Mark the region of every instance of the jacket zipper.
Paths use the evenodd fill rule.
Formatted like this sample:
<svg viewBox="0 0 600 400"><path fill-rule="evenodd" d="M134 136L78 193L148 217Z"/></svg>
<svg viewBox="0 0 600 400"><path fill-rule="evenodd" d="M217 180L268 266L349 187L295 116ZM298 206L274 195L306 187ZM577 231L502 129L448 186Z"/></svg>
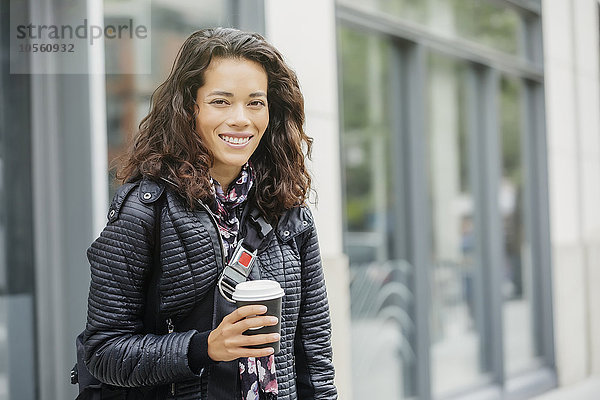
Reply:
<svg viewBox="0 0 600 400"><path fill-rule="evenodd" d="M205 205L201 200L197 200L199 204L203 207L210 217L213 223L217 233L218 240L220 245L221 253L222 269L224 269L226 264L225 260L224 247L223 240L219 232L219 229L218 224L215 217L213 213L208 206Z"/></svg>
<svg viewBox="0 0 600 400"><path fill-rule="evenodd" d="M168 334L170 334L174 332L174 326L171 318L168 318L166 321L167 324ZM175 383L172 383L171 386L171 395L174 396L175 396Z"/></svg>

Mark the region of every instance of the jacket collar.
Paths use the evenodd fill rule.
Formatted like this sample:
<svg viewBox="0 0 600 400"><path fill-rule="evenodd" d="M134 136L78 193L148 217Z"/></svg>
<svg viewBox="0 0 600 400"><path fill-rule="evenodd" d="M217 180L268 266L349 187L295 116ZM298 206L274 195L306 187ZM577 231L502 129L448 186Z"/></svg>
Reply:
<svg viewBox="0 0 600 400"><path fill-rule="evenodd" d="M279 220L275 231L278 237L284 242L288 241L303 233L309 229L314 225L314 222L310 211L306 205L295 207L287 211ZM174 181L164 177L160 177L164 182L168 183L174 187L179 187Z"/></svg>

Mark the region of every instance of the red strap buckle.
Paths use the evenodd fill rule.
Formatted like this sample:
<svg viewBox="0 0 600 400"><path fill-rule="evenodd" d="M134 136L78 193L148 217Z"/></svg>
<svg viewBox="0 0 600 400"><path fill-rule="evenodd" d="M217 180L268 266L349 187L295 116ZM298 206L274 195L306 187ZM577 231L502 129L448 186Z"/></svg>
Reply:
<svg viewBox="0 0 600 400"><path fill-rule="evenodd" d="M252 254L244 250L244 251L241 252L238 259L239 264L240 264L246 268L248 268L252 260L253 256Z"/></svg>

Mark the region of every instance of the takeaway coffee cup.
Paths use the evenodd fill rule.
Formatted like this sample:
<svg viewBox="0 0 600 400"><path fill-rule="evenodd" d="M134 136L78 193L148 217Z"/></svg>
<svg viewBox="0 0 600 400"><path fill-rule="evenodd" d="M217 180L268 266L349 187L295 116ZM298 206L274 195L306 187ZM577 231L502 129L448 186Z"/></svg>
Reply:
<svg viewBox="0 0 600 400"><path fill-rule="evenodd" d="M264 326L248 330L243 334L248 335L252 335L274 333L280 333L281 327L281 313L282 299L284 292L278 282L270 280L256 280L242 282L236 285L232 298L236 301L237 308L247 305L265 305L268 311L262 315L274 316L278 318L278 323L273 326ZM280 343L279 341L249 347L258 348L273 347L274 353L278 353L280 349Z"/></svg>

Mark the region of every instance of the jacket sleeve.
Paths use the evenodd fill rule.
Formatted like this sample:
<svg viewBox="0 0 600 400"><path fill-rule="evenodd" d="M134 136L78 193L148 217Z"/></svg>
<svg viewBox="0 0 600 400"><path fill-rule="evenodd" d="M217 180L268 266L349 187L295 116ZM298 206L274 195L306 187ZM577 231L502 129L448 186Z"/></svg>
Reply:
<svg viewBox="0 0 600 400"><path fill-rule="evenodd" d="M295 337L295 347L297 382L297 387L299 399L337 399L337 392L334 382L334 369L332 361L331 332L331 327L328 302L316 230L314 226L305 234L300 247L300 251L302 266L302 296L298 324Z"/></svg>
<svg viewBox="0 0 600 400"><path fill-rule="evenodd" d="M88 312L86 328L84 335L85 362L90 372L102 382L117 386L129 387L159 385L196 376L191 370L188 364L187 354L190 341L196 331L160 335L143 334L143 312L147 280L152 263L154 235L154 205L144 205L138 198L137 189L124 200L117 219L108 224L86 252L91 268L91 282L88 301Z"/></svg>

